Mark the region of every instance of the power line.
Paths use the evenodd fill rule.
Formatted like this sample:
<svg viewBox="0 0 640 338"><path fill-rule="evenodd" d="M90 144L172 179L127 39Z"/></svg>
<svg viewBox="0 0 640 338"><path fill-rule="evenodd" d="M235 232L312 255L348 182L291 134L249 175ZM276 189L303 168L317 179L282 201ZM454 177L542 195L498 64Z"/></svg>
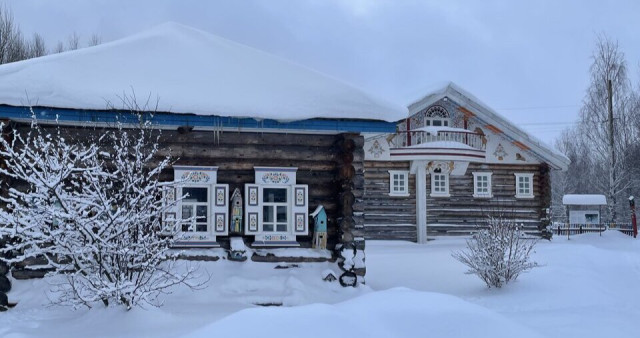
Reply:
<svg viewBox="0 0 640 338"><path fill-rule="evenodd" d="M534 110L547 109L551 109L572 108L579 107L582 105L559 105L557 106L548 106L528 107L522 107L502 108L496 108L496 110Z"/></svg>
<svg viewBox="0 0 640 338"><path fill-rule="evenodd" d="M519 123L519 125L524 126L560 126L573 125L577 123L577 121L573 121L575 122L543 122L523 123Z"/></svg>

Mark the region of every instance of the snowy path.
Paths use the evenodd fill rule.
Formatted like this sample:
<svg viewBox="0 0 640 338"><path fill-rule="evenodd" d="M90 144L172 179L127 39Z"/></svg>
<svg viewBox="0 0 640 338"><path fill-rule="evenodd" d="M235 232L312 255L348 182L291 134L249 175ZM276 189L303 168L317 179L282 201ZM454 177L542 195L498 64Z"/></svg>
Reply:
<svg viewBox="0 0 640 338"><path fill-rule="evenodd" d="M16 308L0 315L0 337L76 337L99 336L136 337L213 336L254 337L324 337L343 334L366 337L579 337L637 337L633 321L640 317L640 241L615 233L606 233L601 239L597 234L576 236L569 241L563 238L540 242L534 257L543 266L521 276L517 282L499 290L488 290L476 276L464 275L465 267L450 257L451 251L463 248L464 239L439 239L424 246L405 242L367 242L367 286L358 289L344 288L320 280L320 272L328 268L329 264L300 264L300 268L274 269L277 264L221 261L201 265L212 275L208 289L195 291L179 288L167 297L163 308L135 309L127 313L116 308L72 311L66 308L46 307L47 299L43 289L49 289L45 280L15 281L10 298L21 302ZM284 303L284 307L257 307L254 303Z"/></svg>

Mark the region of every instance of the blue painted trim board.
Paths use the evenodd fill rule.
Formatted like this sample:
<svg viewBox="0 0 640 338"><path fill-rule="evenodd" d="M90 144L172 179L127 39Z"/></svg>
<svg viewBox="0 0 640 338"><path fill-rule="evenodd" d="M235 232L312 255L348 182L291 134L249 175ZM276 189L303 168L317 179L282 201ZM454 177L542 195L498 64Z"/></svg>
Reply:
<svg viewBox="0 0 640 338"><path fill-rule="evenodd" d="M334 119L317 118L297 121L283 122L269 119L259 120L248 118L213 116L159 112L154 114L152 120L154 124L161 126L182 126L220 128L242 131L242 129L267 130L271 129L296 131L305 130L315 132L369 132L392 133L396 131L396 123L376 120ZM55 121L56 119L62 123L76 123L80 124L95 123L115 123L119 121L125 123L138 123L136 116L120 110L84 110L43 107L32 107L38 119L45 121ZM30 119L31 115L29 107L0 105L0 118L17 119Z"/></svg>

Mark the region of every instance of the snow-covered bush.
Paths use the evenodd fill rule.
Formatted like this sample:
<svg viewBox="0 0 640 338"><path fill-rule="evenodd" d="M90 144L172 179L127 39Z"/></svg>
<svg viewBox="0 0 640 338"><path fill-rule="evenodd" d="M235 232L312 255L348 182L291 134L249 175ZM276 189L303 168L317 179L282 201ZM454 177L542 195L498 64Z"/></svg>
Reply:
<svg viewBox="0 0 640 338"><path fill-rule="evenodd" d="M469 267L467 274L475 274L485 282L489 288L494 287L499 288L517 278L521 274L539 265L535 262L531 261L530 256L538 239L527 238L524 234L512 220L490 217L486 228L477 232L471 239L467 240L467 250L457 251L451 255L456 259Z"/></svg>
<svg viewBox="0 0 640 338"><path fill-rule="evenodd" d="M46 128L39 125L34 116L29 133L22 134L0 126L1 131L10 135L10 140L0 138L0 153L7 166L0 169L0 174L11 179L8 196L0 197L5 207L0 208L0 237L7 236L12 240L0 250L0 254L11 253L12 258L4 260L13 263L35 257L46 258L53 274L62 274L65 278L56 278L65 282L55 283L55 302L75 306L90 306L100 301L106 306L117 304L130 308L142 304L158 305L157 296L171 286L179 284L192 285L195 267L178 268L175 254L169 254L175 224L162 224L161 215L173 206L162 201L162 190L174 183L159 182L159 173L172 163L169 157L157 159L157 135L150 123L140 119L139 127L126 129L120 124L115 128L102 130L95 139L85 141L69 140L60 128Z"/></svg>

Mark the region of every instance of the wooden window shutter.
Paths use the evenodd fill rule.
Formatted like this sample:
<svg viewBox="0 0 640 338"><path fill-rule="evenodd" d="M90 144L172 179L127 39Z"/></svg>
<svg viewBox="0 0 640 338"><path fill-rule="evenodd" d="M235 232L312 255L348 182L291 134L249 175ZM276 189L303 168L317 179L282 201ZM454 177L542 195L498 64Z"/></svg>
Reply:
<svg viewBox="0 0 640 338"><path fill-rule="evenodd" d="M294 185L292 191L292 198L291 196L292 203L292 207L291 214L293 222L293 231L295 235L308 235L309 231L308 220L308 212L309 208L308 197L308 185Z"/></svg>
<svg viewBox="0 0 640 338"><path fill-rule="evenodd" d="M217 236L224 236L228 235L229 213L229 184L215 184L213 187L211 203L211 216L213 220L212 226L213 228L213 233Z"/></svg>
<svg viewBox="0 0 640 338"><path fill-rule="evenodd" d="M162 216L163 224L163 231L168 233L172 233L176 231L175 227L179 218L177 201L178 187L176 186L171 186L162 188L162 200L164 212Z"/></svg>
<svg viewBox="0 0 640 338"><path fill-rule="evenodd" d="M261 187L256 184L245 184L245 199L244 197L245 205L244 217L245 229L245 234L253 234L257 233L261 231L262 215L261 199L262 195Z"/></svg>

